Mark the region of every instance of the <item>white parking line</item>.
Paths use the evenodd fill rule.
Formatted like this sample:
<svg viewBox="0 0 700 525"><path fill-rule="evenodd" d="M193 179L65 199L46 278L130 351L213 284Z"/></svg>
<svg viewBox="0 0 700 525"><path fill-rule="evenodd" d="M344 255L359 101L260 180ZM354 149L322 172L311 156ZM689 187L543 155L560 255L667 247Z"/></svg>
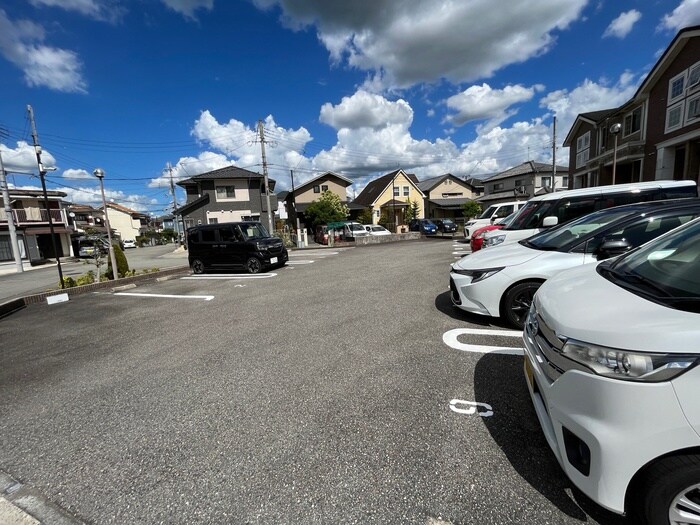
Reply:
<svg viewBox="0 0 700 525"><path fill-rule="evenodd" d="M290 260L286 263L289 265L298 265L311 264L315 262L314 260Z"/></svg>
<svg viewBox="0 0 700 525"><path fill-rule="evenodd" d="M489 335L505 337L522 337L522 332L513 330L465 329L453 329L443 334L443 342L451 348L462 351L476 353L492 353L510 355L523 355L523 349L518 347L505 347L482 345L468 344L460 342L457 338L461 335Z"/></svg>
<svg viewBox="0 0 700 525"><path fill-rule="evenodd" d="M327 255L338 255L340 252L330 252L323 250L317 250L312 252L310 251L306 251L297 253L293 252L289 253L289 257L307 257L310 255L316 256Z"/></svg>
<svg viewBox="0 0 700 525"><path fill-rule="evenodd" d="M262 279L271 278L277 276L277 273L268 273L264 274L232 274L200 275L196 275L181 277L182 280L230 280L253 279Z"/></svg>
<svg viewBox="0 0 700 525"><path fill-rule="evenodd" d="M184 299L196 299L208 301L213 300L216 296L209 295L205 296L193 295L179 295L157 294L138 293L122 292L118 292L113 295L122 296L134 296L138 297L159 298Z"/></svg>

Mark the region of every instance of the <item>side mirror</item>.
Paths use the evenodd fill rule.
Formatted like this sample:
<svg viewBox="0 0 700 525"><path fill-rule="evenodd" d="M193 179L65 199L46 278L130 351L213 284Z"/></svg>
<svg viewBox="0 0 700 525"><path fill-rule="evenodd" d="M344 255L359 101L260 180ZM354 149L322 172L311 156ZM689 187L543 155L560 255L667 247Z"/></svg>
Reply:
<svg viewBox="0 0 700 525"><path fill-rule="evenodd" d="M543 219L542 226L545 228L547 228L555 226L558 224L558 217L554 216L548 216Z"/></svg>
<svg viewBox="0 0 700 525"><path fill-rule="evenodd" d="M623 239L617 240L607 240L602 243L596 251L595 254L598 261L603 260L620 255L630 250L632 247L627 241Z"/></svg>

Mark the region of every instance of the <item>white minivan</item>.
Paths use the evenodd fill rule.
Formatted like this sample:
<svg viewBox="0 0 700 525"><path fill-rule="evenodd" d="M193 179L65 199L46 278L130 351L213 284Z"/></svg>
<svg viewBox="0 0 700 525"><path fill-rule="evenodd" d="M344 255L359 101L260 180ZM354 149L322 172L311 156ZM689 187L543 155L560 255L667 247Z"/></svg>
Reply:
<svg viewBox="0 0 700 525"><path fill-rule="evenodd" d="M546 228L557 225L598 210L621 205L647 201L693 197L698 197L697 184L693 181L656 181L591 187L550 193L533 197L521 208L516 216L505 228L489 232L485 235L483 248L515 242L530 237Z"/></svg>
<svg viewBox="0 0 700 525"><path fill-rule="evenodd" d="M523 334L525 349L524 371L533 405L548 443L567 476L582 492L610 511L634 516L630 523L665 524L700 523L700 323L700 218L619 257L563 272L546 281L536 294Z"/></svg>
<svg viewBox="0 0 700 525"><path fill-rule="evenodd" d="M464 224L464 234L465 240L469 241L474 231L489 225L493 224L498 221L507 217L521 208L527 202L524 200L518 201L504 202L490 205L478 218L469 220Z"/></svg>

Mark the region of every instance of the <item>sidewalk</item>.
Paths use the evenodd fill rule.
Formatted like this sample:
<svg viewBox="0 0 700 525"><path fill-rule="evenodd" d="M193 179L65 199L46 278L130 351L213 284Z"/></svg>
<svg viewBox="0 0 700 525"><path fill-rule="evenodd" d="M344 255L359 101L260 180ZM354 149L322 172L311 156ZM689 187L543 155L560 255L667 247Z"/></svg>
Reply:
<svg viewBox="0 0 700 525"><path fill-rule="evenodd" d="M0 525L84 525L82 521L75 518L40 494L29 487L19 482L0 469Z"/></svg>
<svg viewBox="0 0 700 525"><path fill-rule="evenodd" d="M10 262L0 262L0 276L5 275L17 274L17 266L16 262L12 261ZM57 265L55 261L50 261L45 264L33 266L27 261L23 261L22 267L24 272L40 269L54 267Z"/></svg>

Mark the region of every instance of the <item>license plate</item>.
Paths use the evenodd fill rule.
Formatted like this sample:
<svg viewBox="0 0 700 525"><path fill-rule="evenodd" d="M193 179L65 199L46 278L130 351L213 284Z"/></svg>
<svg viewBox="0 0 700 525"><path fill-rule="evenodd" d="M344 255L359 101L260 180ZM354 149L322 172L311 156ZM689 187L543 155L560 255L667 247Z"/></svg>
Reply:
<svg viewBox="0 0 700 525"><path fill-rule="evenodd" d="M277 257L273 257L270 259L270 263L272 264L276 264L278 262L278 258Z"/></svg>
<svg viewBox="0 0 700 525"><path fill-rule="evenodd" d="M533 388L534 386L534 373L528 357L526 356L524 359L524 367L526 376L530 387Z"/></svg>

